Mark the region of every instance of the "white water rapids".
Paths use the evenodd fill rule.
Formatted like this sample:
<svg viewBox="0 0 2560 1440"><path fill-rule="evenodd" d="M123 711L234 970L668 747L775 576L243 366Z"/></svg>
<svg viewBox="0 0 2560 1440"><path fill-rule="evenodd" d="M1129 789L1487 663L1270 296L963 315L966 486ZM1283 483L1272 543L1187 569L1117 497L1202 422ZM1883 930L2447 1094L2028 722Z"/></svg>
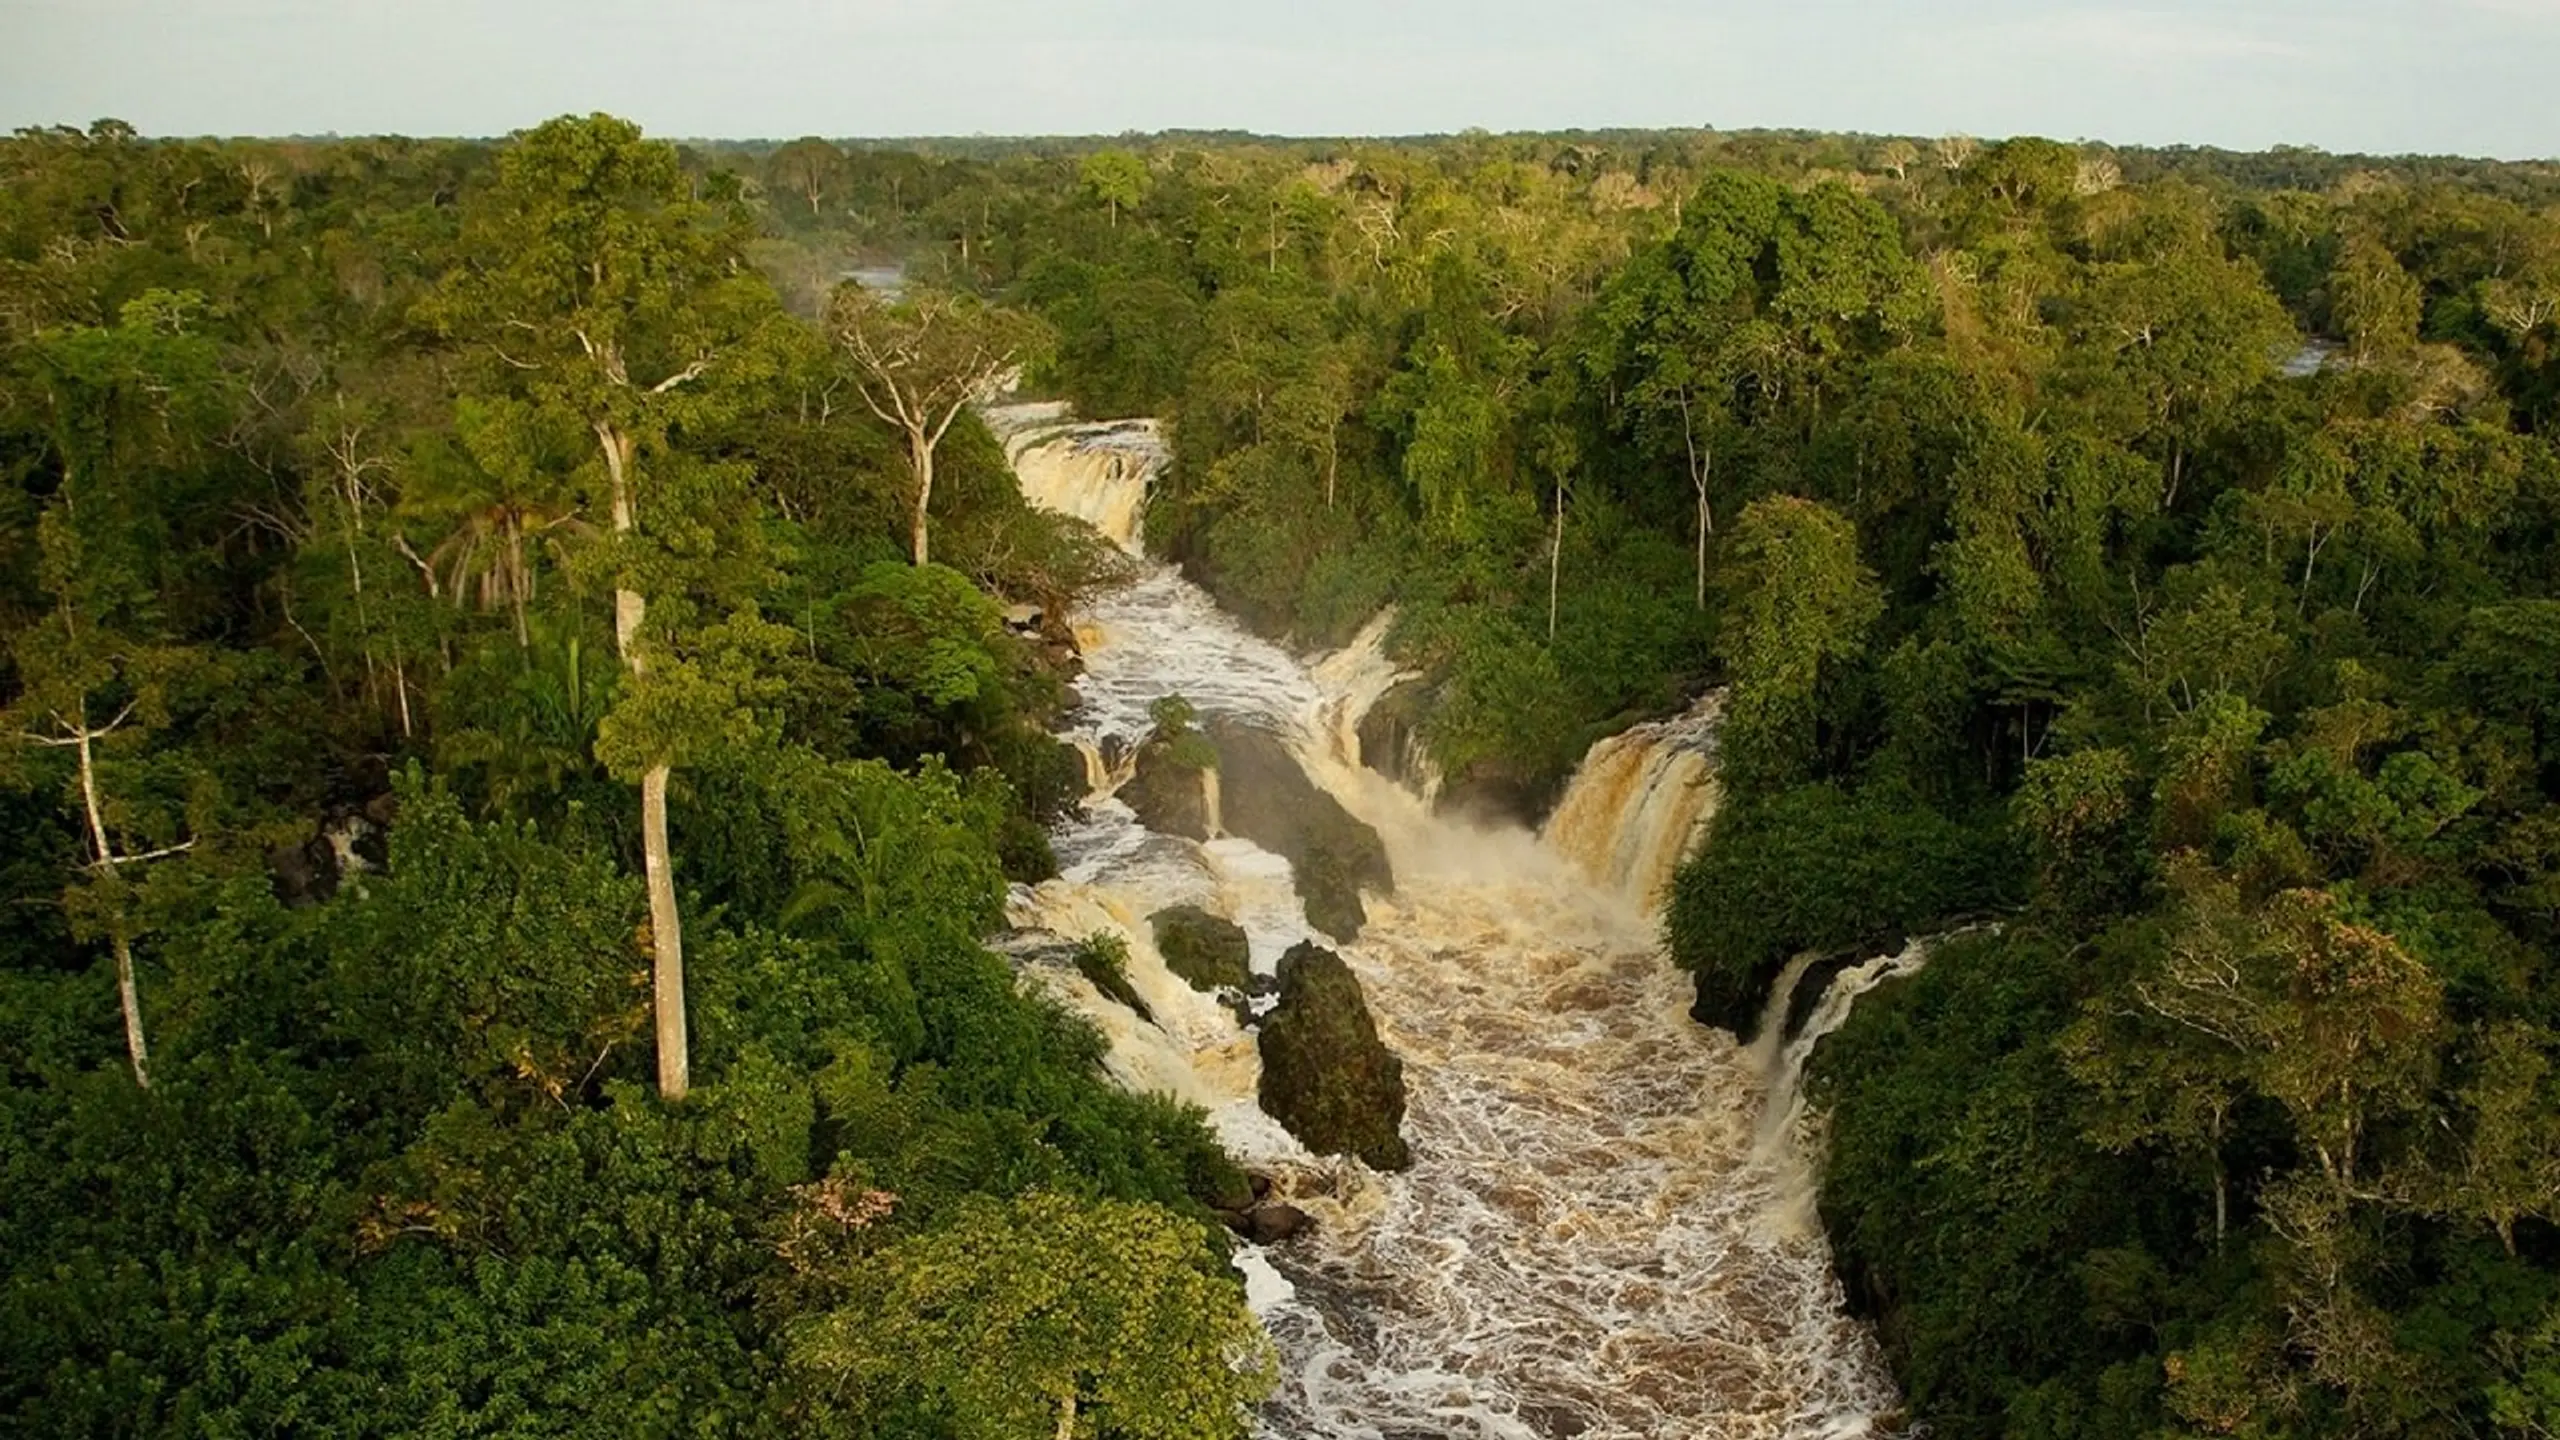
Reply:
<svg viewBox="0 0 2560 1440"><path fill-rule="evenodd" d="M1549 834L1460 826L1358 763L1359 716L1399 678L1383 652L1384 623L1312 666L1251 635L1169 568L1144 562L1140 578L1078 616L1087 667L1069 737L1092 757L1098 797L1055 836L1063 878L1013 894L1014 923L1073 937L1109 930L1130 943L1129 978L1156 1018L1145 1023L1061 965L1032 971L1106 1031L1119 1080L1202 1104L1225 1141L1316 1221L1310 1234L1241 1256L1253 1302L1280 1347L1283 1378L1259 1425L1274 1440L1423 1440L1427 1437L1813 1437L1875 1434L1898 1403L1870 1336L1846 1317L1823 1237L1803 1220L1803 1172L1792 1147L1759 1144L1768 1075L1733 1039L1687 1019L1688 985L1663 957L1644 905L1688 845L1713 797L1701 737L1713 717L1595 756ZM1309 931L1285 861L1233 837L1200 844L1150 833L1106 790L1123 778L1100 759L1146 734L1149 702L1169 693L1282 734L1316 783L1381 831L1396 871L1397 894L1369 897L1370 925L1343 953L1406 1072L1411 1170L1380 1176L1353 1161L1311 1158L1254 1104L1259 1055L1231 1015L1164 969L1145 920L1160 907L1198 903L1243 925L1260 972ZM1034 503L1088 518L1134 553L1147 482L1164 451L1151 426L1070 427L1054 412L996 418Z"/></svg>

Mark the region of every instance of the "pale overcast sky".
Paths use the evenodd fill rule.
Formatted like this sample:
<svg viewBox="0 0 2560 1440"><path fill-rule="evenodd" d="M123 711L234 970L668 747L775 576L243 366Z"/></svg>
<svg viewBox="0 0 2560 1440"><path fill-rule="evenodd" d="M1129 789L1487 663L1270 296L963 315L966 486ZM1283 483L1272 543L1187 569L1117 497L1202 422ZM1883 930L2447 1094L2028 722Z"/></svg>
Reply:
<svg viewBox="0 0 2560 1440"><path fill-rule="evenodd" d="M1329 135L1620 126L1802 127L1906 133L2039 134L2140 143L2311 144L2335 150L2560 156L2560 0L2156 0L2138 5L2030 0L1322 0L1255 5L1222 0L0 0L0 124L77 123L114 115L155 134L502 133L565 111L613 110L668 136L1100 133L1180 127Z"/></svg>

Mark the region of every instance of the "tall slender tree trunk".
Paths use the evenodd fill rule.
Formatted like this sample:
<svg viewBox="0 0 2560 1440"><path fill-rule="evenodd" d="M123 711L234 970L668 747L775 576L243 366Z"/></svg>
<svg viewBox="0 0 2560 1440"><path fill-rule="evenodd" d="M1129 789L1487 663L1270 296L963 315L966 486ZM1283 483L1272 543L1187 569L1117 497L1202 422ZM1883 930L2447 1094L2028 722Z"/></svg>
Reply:
<svg viewBox="0 0 2560 1440"><path fill-rule="evenodd" d="M920 568L929 562L928 526L930 501L934 482L934 443L922 430L909 430L911 464L915 481L915 497L911 526L913 563Z"/></svg>
<svg viewBox="0 0 2560 1440"><path fill-rule="evenodd" d="M651 916L658 1084L665 1099L682 1100L689 1090L689 1040L686 1014L681 926L669 851L666 801L670 767L662 762L644 773L641 789L645 869Z"/></svg>
<svg viewBox="0 0 2560 1440"><path fill-rule="evenodd" d="M130 943L119 920L113 933L113 946L117 961L119 994L130 1063L137 1086L149 1089L148 1053Z"/></svg>
<svg viewBox="0 0 2560 1440"><path fill-rule="evenodd" d="M658 1083L663 1099L682 1101L689 1088L689 1051L683 987L682 931L667 830L666 789L670 767L662 762L644 773L642 784L643 859L651 917L654 1009ZM631 437L602 420L594 426L605 457L611 482L613 525L618 536L637 531L631 469L635 448ZM628 671L636 677L646 674L646 657L638 642L646 611L645 597L634 589L618 586L614 597L617 647Z"/></svg>
<svg viewBox="0 0 2560 1440"><path fill-rule="evenodd" d="M414 737L413 720L405 671L405 662L395 641L392 669L397 699L397 706L403 739Z"/></svg>
<svg viewBox="0 0 2560 1440"><path fill-rule="evenodd" d="M1702 611L1706 608L1706 551L1710 520L1705 487L1701 483L1697 490L1697 509L1695 555L1695 608Z"/></svg>
<svg viewBox="0 0 2560 1440"><path fill-rule="evenodd" d="M1554 519L1550 550L1550 568L1548 592L1547 639L1551 647L1554 643L1557 625L1561 545L1564 533L1565 491L1561 483L1555 489Z"/></svg>
<svg viewBox="0 0 2560 1440"><path fill-rule="evenodd" d="M529 582L524 555L523 532L520 520L510 520L507 539L508 557L508 584L514 628L520 651L529 649L529 628L527 616L527 593Z"/></svg>
<svg viewBox="0 0 2560 1440"><path fill-rule="evenodd" d="M118 859L105 829L103 806L95 771L93 742L98 732L90 728L85 699L77 712L74 740L84 812L93 846L96 867L105 883L115 888L120 883L114 873ZM138 1086L148 1089L148 1051L131 948L120 913L111 922L112 946L117 959L119 1000L131 1066ZM124 902L119 888L114 896L119 912Z"/></svg>
<svg viewBox="0 0 2560 1440"><path fill-rule="evenodd" d="M1696 440L1689 397L1685 389L1679 394L1684 436L1696 500L1695 607L1703 611L1706 607L1706 564L1708 539L1712 532L1713 517L1709 496L1713 460L1712 445L1701 449Z"/></svg>

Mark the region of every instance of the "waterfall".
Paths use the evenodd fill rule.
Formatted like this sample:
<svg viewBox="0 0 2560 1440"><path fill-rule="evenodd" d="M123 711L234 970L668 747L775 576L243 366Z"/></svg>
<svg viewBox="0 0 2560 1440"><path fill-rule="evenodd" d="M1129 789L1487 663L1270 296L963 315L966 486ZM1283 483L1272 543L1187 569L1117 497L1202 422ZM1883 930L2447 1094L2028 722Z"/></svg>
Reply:
<svg viewBox="0 0 2560 1440"><path fill-rule="evenodd" d="M1801 1088L1805 1069L1816 1046L1847 1022L1858 1000L1887 982L1919 972L1945 936L1913 938L1896 952L1880 955L1838 972L1824 989L1820 999L1796 1033L1785 1035L1785 1022L1793 1007L1793 991L1815 956L1799 956L1772 994L1758 1046L1770 1057L1771 1069L1767 1083L1768 1107L1763 1119L1763 1135L1774 1140L1790 1136L1805 1116L1806 1099Z"/></svg>
<svg viewBox="0 0 2560 1440"><path fill-rule="evenodd" d="M1316 661L1309 672L1325 698L1320 708L1323 727L1337 756L1350 765L1364 763L1359 727L1370 710L1397 684L1420 677L1414 672L1400 669L1386 653L1386 640L1397 616L1392 606L1375 616L1347 646Z"/></svg>
<svg viewBox="0 0 2560 1440"><path fill-rule="evenodd" d="M1764 1156L1803 1155L1817 1151L1824 1141L1817 1117L1811 1117L1803 1085L1806 1068L1818 1044L1846 1024L1859 1000L1890 981L1918 973L1945 940L1972 932L1972 928L1909 940L1899 950L1841 968L1829 976L1817 1002L1792 1035L1787 1029L1804 978L1824 963L1824 957L1811 951L1793 958L1772 989L1751 1051L1765 1078L1765 1099L1758 1125L1757 1149ZM1778 1234L1819 1235L1818 1199L1809 1169L1797 1166L1765 1217Z"/></svg>
<svg viewBox="0 0 2560 1440"><path fill-rule="evenodd" d="M1002 441L1026 499L1035 506L1079 518L1124 550L1135 555L1142 550L1144 509L1150 482L1170 456L1159 423L1150 419L1085 425L1070 422L1062 406L1046 404L990 408L982 413Z"/></svg>
<svg viewBox="0 0 2560 1440"><path fill-rule="evenodd" d="M1658 905L1676 870L1698 840L1721 797L1713 766L1723 703L1722 692L1711 692L1681 717L1635 727L1593 744L1543 831L1547 844L1573 861L1586 875L1646 909Z"/></svg>
<svg viewBox="0 0 2560 1440"><path fill-rule="evenodd" d="M1756 1145L1766 1075L1733 1040L1688 1021L1689 987L1626 892L1669 872L1711 804L1712 711L1664 723L1620 748L1637 757L1606 811L1651 839L1599 841L1599 815L1548 832L1460 823L1360 763L1359 721L1402 677L1384 654L1384 615L1342 650L1308 663L1253 635L1169 567L1142 561L1132 582L1092 598L1078 620L1086 667L1064 737L1086 751L1097 795L1053 835L1062 877L1012 893L1013 922L1051 937L1117 934L1129 948L1128 978L1156 1019L1144 1021L1023 940L1024 973L1102 1028L1115 1078L1202 1104L1224 1142L1316 1222L1311 1232L1237 1260L1281 1357L1281 1385L1257 1423L1265 1440L1374 1440L1409 1436L1653 1440L1653 1436L1866 1436L1897 1403L1872 1337L1847 1317L1822 1237L1766 1222L1805 1182L1795 1156ZM1165 972L1146 918L1167 904L1195 903L1242 926L1257 973L1310 933L1287 860L1236 836L1198 843L1148 832L1108 790L1121 755L1150 729L1149 703L1177 692L1208 720L1244 720L1283 737L1308 777L1382 836L1397 876L1397 894L1368 897L1369 925L1341 954L1359 978L1382 1036L1404 1061L1413 1168L1390 1176L1307 1155L1252 1105L1259 1058L1233 1013ZM1093 461L1096 446L1145 460L1152 429L1071 426L1054 411L1021 421L1009 440L1033 502L1076 514L1128 514L1133 549L1149 460L1135 484ZM1576 864L1596 855L1613 881L1596 887Z"/></svg>

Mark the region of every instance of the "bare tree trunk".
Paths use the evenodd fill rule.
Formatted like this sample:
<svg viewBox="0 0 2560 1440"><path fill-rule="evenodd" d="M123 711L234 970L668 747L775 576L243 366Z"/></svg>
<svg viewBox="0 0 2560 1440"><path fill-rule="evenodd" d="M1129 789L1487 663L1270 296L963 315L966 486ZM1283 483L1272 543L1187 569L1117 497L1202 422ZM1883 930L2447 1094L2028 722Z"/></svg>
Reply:
<svg viewBox="0 0 2560 1440"><path fill-rule="evenodd" d="M681 927L668 842L666 799L670 767L662 762L645 773L642 782L643 845L651 916L658 1085L663 1097L671 1101L684 1099L689 1089L689 1044L686 1015Z"/></svg>
<svg viewBox="0 0 2560 1440"><path fill-rule="evenodd" d="M1712 533L1713 517L1709 499L1709 485L1713 461L1711 445L1702 452L1696 441L1689 398L1684 387L1679 398L1690 473L1696 494L1696 534L1695 605L1698 610L1706 609L1706 554L1708 537Z"/></svg>
<svg viewBox="0 0 2560 1440"><path fill-rule="evenodd" d="M104 826L103 807L95 773L93 741L98 732L90 728L85 701L78 712L74 736L84 811L94 848L96 867L107 885L120 885L113 872L118 859ZM130 1060L137 1085L148 1089L147 1047L131 949L120 914L112 923L112 942L118 965L119 1000ZM120 911L122 907L121 890L113 896Z"/></svg>
<svg viewBox="0 0 2560 1440"><path fill-rule="evenodd" d="M2228 1227L2228 1179L2221 1161L2217 1155L2214 1170L2215 1221L2215 1246L2218 1252L2225 1243Z"/></svg>
<svg viewBox="0 0 2560 1440"><path fill-rule="evenodd" d="M1695 607L1702 612L1706 607L1706 554L1709 518L1706 491L1702 483L1697 490L1697 507L1695 569Z"/></svg>
<svg viewBox="0 0 2560 1440"><path fill-rule="evenodd" d="M117 959L120 1002L131 1067L138 1087L149 1089L148 1055L131 948L119 922L113 936L113 946Z"/></svg>
<svg viewBox="0 0 2560 1440"><path fill-rule="evenodd" d="M1561 483L1555 489L1554 523L1550 551L1550 568L1548 594L1547 639L1550 646L1554 644L1557 622L1561 547L1564 531L1565 491Z"/></svg>
<svg viewBox="0 0 2560 1440"><path fill-rule="evenodd" d="M521 524L511 522L508 533L508 581L515 632L520 650L529 649L529 630L526 611L527 572L525 565Z"/></svg>
<svg viewBox="0 0 2560 1440"><path fill-rule="evenodd" d="M916 488L911 531L913 562L918 568L927 565L929 558L928 531L929 508L934 479L934 444L921 431L910 431L910 453Z"/></svg>
<svg viewBox="0 0 2560 1440"><path fill-rule="evenodd" d="M398 648L395 644L392 670L397 696L397 704L403 739L414 738L413 722L405 671L405 663Z"/></svg>
<svg viewBox="0 0 2560 1440"><path fill-rule="evenodd" d="M665 1100L682 1101L689 1087L689 1052L684 1010L682 932L667 832L666 790L670 767L662 762L644 773L642 784L643 858L650 910L659 1091ZM631 438L605 421L595 425L611 479L613 522L617 534L628 535L637 529L630 470L634 447ZM638 591L618 586L615 592L616 647L634 677L646 674L646 658L636 642L645 618L646 600Z"/></svg>

